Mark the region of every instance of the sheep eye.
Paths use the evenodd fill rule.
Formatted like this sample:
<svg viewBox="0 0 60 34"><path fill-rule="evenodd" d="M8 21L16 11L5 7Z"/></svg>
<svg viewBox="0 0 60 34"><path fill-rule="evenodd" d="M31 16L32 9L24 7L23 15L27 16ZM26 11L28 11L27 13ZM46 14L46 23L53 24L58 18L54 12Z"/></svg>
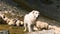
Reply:
<svg viewBox="0 0 60 34"><path fill-rule="evenodd" d="M36 12L36 14L37 14L37 13Z"/></svg>

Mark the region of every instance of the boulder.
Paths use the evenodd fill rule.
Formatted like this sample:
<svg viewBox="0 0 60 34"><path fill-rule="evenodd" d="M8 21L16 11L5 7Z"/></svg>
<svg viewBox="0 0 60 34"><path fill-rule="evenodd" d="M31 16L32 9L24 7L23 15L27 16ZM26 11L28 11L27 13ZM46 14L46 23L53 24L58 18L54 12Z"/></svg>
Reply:
<svg viewBox="0 0 60 34"><path fill-rule="evenodd" d="M29 34L54 34L54 31L52 30L42 30L42 31L30 32L26 33Z"/></svg>

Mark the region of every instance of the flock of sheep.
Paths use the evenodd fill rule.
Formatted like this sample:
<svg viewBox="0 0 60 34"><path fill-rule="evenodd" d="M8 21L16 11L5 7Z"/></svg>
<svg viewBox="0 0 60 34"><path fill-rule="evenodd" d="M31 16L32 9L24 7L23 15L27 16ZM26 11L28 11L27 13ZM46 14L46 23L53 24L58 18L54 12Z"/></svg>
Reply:
<svg viewBox="0 0 60 34"><path fill-rule="evenodd" d="M22 21L21 21L18 19L9 19L9 18L4 16L4 14L0 12L0 17L5 21L7 21L5 22L9 25L15 25L19 26L21 25L19 24L24 25L24 32L27 31L28 28L28 32L32 32L33 30L37 31L45 29L50 30L48 29L52 29L56 31L60 31L60 28L59 28L55 26L50 25L47 23L39 21L37 19L40 14L40 12L36 10L34 10L24 16L24 20ZM8 13L7 11L6 13ZM37 20L37 21L36 22L36 20Z"/></svg>
<svg viewBox="0 0 60 34"><path fill-rule="evenodd" d="M17 18L8 18L7 15L6 17L4 13L8 13L8 11L4 11L6 12L0 12L0 17L5 21L7 21L5 22L9 25L17 25L18 26L23 25L23 21L21 21Z"/></svg>

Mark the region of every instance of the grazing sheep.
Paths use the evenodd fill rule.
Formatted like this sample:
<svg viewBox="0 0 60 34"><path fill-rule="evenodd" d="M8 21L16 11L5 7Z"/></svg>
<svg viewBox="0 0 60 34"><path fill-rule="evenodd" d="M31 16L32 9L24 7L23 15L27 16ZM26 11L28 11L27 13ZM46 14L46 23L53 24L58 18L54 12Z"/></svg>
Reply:
<svg viewBox="0 0 60 34"><path fill-rule="evenodd" d="M34 22L38 16L39 15L39 11L34 10L28 14L27 13L24 17L24 29L25 27L24 31L26 31L27 29L28 26L28 30L30 33L32 30L31 25L35 24L34 23Z"/></svg>
<svg viewBox="0 0 60 34"><path fill-rule="evenodd" d="M38 29L35 25L33 28L34 31L38 31Z"/></svg>
<svg viewBox="0 0 60 34"><path fill-rule="evenodd" d="M20 20L17 20L16 25L19 26L20 26Z"/></svg>
<svg viewBox="0 0 60 34"><path fill-rule="evenodd" d="M9 12L5 10L4 13L9 13Z"/></svg>
<svg viewBox="0 0 60 34"><path fill-rule="evenodd" d="M4 16L3 20L6 21L7 24L10 20L9 18Z"/></svg>
<svg viewBox="0 0 60 34"><path fill-rule="evenodd" d="M7 24L10 25L16 25L15 22L15 20L14 19L10 19L9 23Z"/></svg>
<svg viewBox="0 0 60 34"><path fill-rule="evenodd" d="M7 21L5 22L9 23L11 19L7 19Z"/></svg>
<svg viewBox="0 0 60 34"><path fill-rule="evenodd" d="M23 25L25 23L22 21L20 21L20 25Z"/></svg>
<svg viewBox="0 0 60 34"><path fill-rule="evenodd" d="M17 20L16 23L17 26L23 25L23 22L19 20Z"/></svg>
<svg viewBox="0 0 60 34"><path fill-rule="evenodd" d="M1 13L0 16L1 17L3 18L5 15Z"/></svg>
<svg viewBox="0 0 60 34"><path fill-rule="evenodd" d="M36 21L36 27L40 30L44 29L48 29L48 24L40 21Z"/></svg>
<svg viewBox="0 0 60 34"><path fill-rule="evenodd" d="M18 26L23 25L23 22L19 20L17 20L16 25Z"/></svg>

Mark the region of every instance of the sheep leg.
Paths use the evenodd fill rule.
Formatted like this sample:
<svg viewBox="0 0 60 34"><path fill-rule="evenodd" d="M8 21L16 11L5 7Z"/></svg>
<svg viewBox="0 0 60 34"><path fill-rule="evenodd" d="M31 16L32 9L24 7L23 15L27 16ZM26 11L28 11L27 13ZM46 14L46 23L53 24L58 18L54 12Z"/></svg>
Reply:
<svg viewBox="0 0 60 34"><path fill-rule="evenodd" d="M24 23L24 29L25 27L24 32L28 29L27 28L26 23Z"/></svg>
<svg viewBox="0 0 60 34"><path fill-rule="evenodd" d="M32 24L28 24L28 31L31 32L32 32L31 25Z"/></svg>
<svg viewBox="0 0 60 34"><path fill-rule="evenodd" d="M37 27L40 32L41 28L39 27Z"/></svg>

